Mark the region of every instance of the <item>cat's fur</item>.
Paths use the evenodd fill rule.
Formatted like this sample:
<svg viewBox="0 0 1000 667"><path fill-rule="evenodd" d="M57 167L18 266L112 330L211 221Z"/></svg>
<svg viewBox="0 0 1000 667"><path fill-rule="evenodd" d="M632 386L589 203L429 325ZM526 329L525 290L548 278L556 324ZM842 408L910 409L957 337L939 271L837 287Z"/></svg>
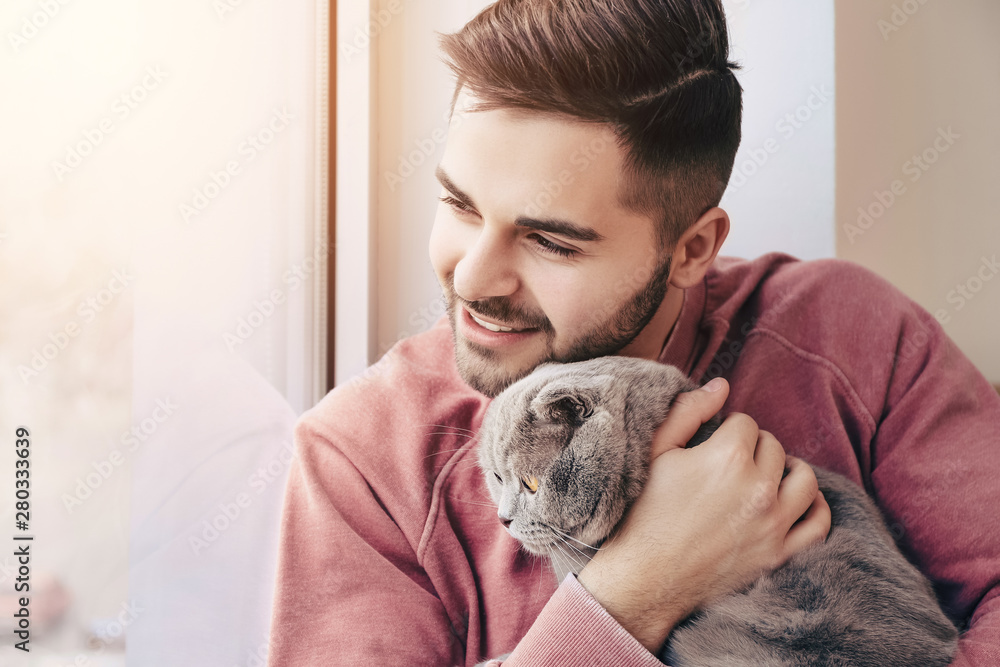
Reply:
<svg viewBox="0 0 1000 667"><path fill-rule="evenodd" d="M569 571L579 573L637 497L647 479L649 450L654 430L663 421L677 393L697 388L678 368L660 363L625 357L605 357L572 364L544 364L496 397L487 411L479 435L479 463L499 513L511 520L509 529L530 553L550 557L560 579ZM928 581L900 554L876 507L859 486L836 473L814 468L832 514L832 529L826 542L801 552L773 573L764 575L746 589L722 599L693 615L675 629L658 657L673 667L704 666L888 666L949 664L957 646L957 630L941 610ZM703 427L688 446L702 443L718 425L718 418ZM538 490L531 494L519 480L524 473L538 478Z"/></svg>

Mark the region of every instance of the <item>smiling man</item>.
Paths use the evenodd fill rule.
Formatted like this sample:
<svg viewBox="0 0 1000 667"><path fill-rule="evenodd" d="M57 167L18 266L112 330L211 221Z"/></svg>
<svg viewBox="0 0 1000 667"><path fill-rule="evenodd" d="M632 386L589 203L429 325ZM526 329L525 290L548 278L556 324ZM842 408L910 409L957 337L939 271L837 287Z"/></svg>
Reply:
<svg viewBox="0 0 1000 667"><path fill-rule="evenodd" d="M503 665L656 666L654 654L680 620L826 536L832 518L807 461L847 475L874 495L906 555L936 584L944 611L965 628L955 665L994 665L1000 654L1000 533L974 517L1000 505L997 435L1000 431L1000 398L928 314L889 284L861 268L834 259L805 263L775 252L751 261L717 256L731 224L719 203L739 142L741 90L732 72L723 10L718 0L499 0L442 43L457 82L447 146L437 170L441 199L429 245L431 261L448 303L448 314L432 330L400 342L363 376L334 390L300 420L286 495L272 630L270 665L473 665L508 653ZM609 354L629 355L674 364L706 387L680 396L651 444L650 480L618 531L584 569L560 582L506 533L476 465L475 434L491 397L544 361L571 361ZM683 448L700 426L719 410L729 415L714 435L698 448Z"/></svg>

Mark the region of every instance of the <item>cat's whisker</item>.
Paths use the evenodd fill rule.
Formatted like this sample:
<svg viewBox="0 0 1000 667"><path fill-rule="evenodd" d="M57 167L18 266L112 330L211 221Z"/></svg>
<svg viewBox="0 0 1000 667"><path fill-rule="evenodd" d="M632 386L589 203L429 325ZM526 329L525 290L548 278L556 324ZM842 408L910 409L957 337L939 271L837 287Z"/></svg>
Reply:
<svg viewBox="0 0 1000 667"><path fill-rule="evenodd" d="M575 562L575 560L570 552L566 551L564 547L565 543L556 541L553 545L558 552L565 560L569 560L571 562Z"/></svg>
<svg viewBox="0 0 1000 667"><path fill-rule="evenodd" d="M453 429L457 431L464 431L470 435L475 436L476 432L472 430L466 428L453 425L443 424L422 424L422 426L431 427L436 427L448 429Z"/></svg>
<svg viewBox="0 0 1000 667"><path fill-rule="evenodd" d="M549 553L549 558L550 562L555 570L563 569L560 567L561 557L561 553L558 548L558 545L553 545L556 547Z"/></svg>
<svg viewBox="0 0 1000 667"><path fill-rule="evenodd" d="M451 436L457 438L464 438L471 439L475 436L459 433L445 432L435 432L427 434L429 436L439 435L442 436Z"/></svg>
<svg viewBox="0 0 1000 667"><path fill-rule="evenodd" d="M453 452L460 451L465 448L464 446L458 448L443 450L438 451L430 454L423 458L428 458L434 456L445 453L449 453Z"/></svg>
<svg viewBox="0 0 1000 667"><path fill-rule="evenodd" d="M587 563L582 562L571 553L563 549L563 545L572 546L565 542L557 542L553 544L559 552L561 554L572 564L578 566L575 568L569 568L577 570L582 569Z"/></svg>
<svg viewBox="0 0 1000 667"><path fill-rule="evenodd" d="M590 558L587 554L565 540L564 538L560 537L561 542L579 554L585 560L584 564L590 560Z"/></svg>
<svg viewBox="0 0 1000 667"><path fill-rule="evenodd" d="M459 468L464 471L467 471L474 468L479 468L479 464L478 461L472 461L467 463L463 462L456 464L456 468ZM479 472L482 472L481 467Z"/></svg>
<svg viewBox="0 0 1000 667"><path fill-rule="evenodd" d="M470 467L475 467L479 466L479 461L474 456L473 459L459 462L457 465L463 466L466 470Z"/></svg>
<svg viewBox="0 0 1000 667"><path fill-rule="evenodd" d="M494 503L488 503L478 502L455 496L449 496L450 499L470 504L479 505L487 507L497 508Z"/></svg>
<svg viewBox="0 0 1000 667"><path fill-rule="evenodd" d="M531 571L529 574L529 580L533 575L535 564L538 559L533 557L531 560L532 565L531 566ZM540 570L540 573L538 583L538 588L536 588L536 596L540 595L540 589L542 573ZM544 566L541 568L544 569Z"/></svg>
<svg viewBox="0 0 1000 667"><path fill-rule="evenodd" d="M597 551L601 550L602 547L594 547L573 537L566 533L548 524L543 524L548 528L563 536L588 548Z"/></svg>

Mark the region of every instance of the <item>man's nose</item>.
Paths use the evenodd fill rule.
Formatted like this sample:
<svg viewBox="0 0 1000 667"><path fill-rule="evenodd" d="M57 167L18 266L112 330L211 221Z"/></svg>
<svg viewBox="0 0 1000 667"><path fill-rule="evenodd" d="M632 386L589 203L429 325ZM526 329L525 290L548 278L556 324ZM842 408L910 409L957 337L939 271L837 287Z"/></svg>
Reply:
<svg viewBox="0 0 1000 667"><path fill-rule="evenodd" d="M515 270L513 240L505 239L501 233L484 228L473 245L468 248L465 254L455 267L454 276L454 287L457 294L465 301L475 301L491 297L508 296L516 292L518 288L518 280Z"/></svg>

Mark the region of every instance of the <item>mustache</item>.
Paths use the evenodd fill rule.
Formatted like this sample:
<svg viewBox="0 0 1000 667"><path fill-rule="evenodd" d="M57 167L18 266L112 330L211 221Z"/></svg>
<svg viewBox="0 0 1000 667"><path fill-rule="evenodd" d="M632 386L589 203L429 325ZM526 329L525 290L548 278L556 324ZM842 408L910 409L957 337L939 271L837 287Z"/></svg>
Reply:
<svg viewBox="0 0 1000 667"><path fill-rule="evenodd" d="M505 297L490 297L473 301L468 301L458 296L454 288L452 276L449 274L445 289L449 309L454 309L456 304L461 304L471 311L484 317L497 320L516 329L538 329L544 331L551 331L551 322L543 314L530 312L516 305Z"/></svg>

